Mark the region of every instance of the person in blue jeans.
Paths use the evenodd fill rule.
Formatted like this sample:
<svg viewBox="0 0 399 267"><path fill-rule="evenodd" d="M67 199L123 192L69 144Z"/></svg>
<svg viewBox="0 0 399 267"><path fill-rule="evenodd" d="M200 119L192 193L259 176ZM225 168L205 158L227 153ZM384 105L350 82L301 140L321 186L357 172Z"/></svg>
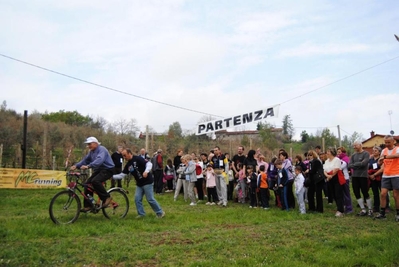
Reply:
<svg viewBox="0 0 399 267"><path fill-rule="evenodd" d="M277 178L277 186L280 194L280 198L282 205L282 210L289 210L288 195L288 185L287 187L288 181L288 175L287 171L283 166L283 161L279 159L275 161L275 165L278 171Z"/></svg>
<svg viewBox="0 0 399 267"><path fill-rule="evenodd" d="M142 202L143 196L145 195L147 201L150 205L153 210L156 214L158 218L162 218L165 216L165 212L162 209L159 204L154 197L153 186L154 178L151 172L152 167L152 163L143 159L142 157L134 155L130 149L125 149L122 151L122 155L127 162L121 174L112 175L114 180L123 179L128 173L132 174L135 179L137 187L135 193L135 203L138 215L137 218L143 218L146 214Z"/></svg>

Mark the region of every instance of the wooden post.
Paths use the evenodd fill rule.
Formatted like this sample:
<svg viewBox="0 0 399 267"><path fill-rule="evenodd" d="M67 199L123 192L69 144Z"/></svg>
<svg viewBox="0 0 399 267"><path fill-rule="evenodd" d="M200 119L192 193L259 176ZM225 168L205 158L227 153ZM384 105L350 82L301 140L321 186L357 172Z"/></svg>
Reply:
<svg viewBox="0 0 399 267"><path fill-rule="evenodd" d="M43 170L45 169L47 154L46 156L46 151L47 135L47 124L45 124L44 132L43 137L43 149L42 164L42 168Z"/></svg>
<svg viewBox="0 0 399 267"><path fill-rule="evenodd" d="M0 144L0 169L2 166L2 162L3 148L3 144Z"/></svg>
<svg viewBox="0 0 399 267"><path fill-rule="evenodd" d="M149 145L149 128L147 124L146 126L146 132L145 147L146 153L148 153Z"/></svg>

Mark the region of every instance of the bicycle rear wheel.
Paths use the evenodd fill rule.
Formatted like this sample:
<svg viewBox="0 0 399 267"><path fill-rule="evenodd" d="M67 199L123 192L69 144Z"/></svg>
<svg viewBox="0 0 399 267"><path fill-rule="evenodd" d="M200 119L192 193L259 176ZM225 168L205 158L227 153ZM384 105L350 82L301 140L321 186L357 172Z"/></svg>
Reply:
<svg viewBox="0 0 399 267"><path fill-rule="evenodd" d="M123 189L119 188L113 188L109 190L108 191L108 192L112 198L112 200L110 204L107 208L102 209L104 216L108 218L109 219L119 219L124 218L127 214L129 210L129 202L127 194Z"/></svg>
<svg viewBox="0 0 399 267"><path fill-rule="evenodd" d="M75 192L68 190L62 191L56 194L52 199L50 203L49 210L50 217L52 221L56 224L67 224L75 222L78 218L80 214L81 204L80 200L78 196Z"/></svg>

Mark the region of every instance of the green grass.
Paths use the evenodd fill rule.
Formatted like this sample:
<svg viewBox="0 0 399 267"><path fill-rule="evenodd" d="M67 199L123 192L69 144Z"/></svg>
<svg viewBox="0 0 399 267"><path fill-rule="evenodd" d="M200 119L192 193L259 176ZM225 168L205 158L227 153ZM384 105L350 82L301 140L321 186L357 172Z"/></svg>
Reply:
<svg viewBox="0 0 399 267"><path fill-rule="evenodd" d="M334 217L334 206L325 206L325 214L313 214L299 215L297 210L288 212L282 211L274 207L267 211L259 209L249 209L247 205L232 203L226 208L201 204L191 207L180 198L177 202L173 202L173 196L169 193L156 197L166 213L166 217L158 220L145 200L146 218L136 220L137 215L133 201L133 186L131 185L129 197L131 208L126 218L119 221L106 219L102 214L82 214L74 224L57 226L49 219L48 208L51 198L58 190L16 190L0 189L0 195L3 200L0 212L0 266L399 266L399 224L394 221L394 214L389 212L387 221L375 221L367 217L357 217L352 214L339 219Z"/></svg>

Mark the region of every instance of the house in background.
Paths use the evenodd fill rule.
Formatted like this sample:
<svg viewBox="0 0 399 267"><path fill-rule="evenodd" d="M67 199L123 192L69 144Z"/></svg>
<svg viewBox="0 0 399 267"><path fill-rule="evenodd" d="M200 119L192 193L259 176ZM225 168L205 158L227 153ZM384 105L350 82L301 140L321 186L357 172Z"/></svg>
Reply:
<svg viewBox="0 0 399 267"><path fill-rule="evenodd" d="M372 150L374 146L383 147L385 146L384 142L384 138L386 135L379 134L375 134L374 130L373 132L372 130L370 133L370 138L369 138L362 142L363 148L365 150L371 154L372 154ZM399 144L399 136L393 136L396 141L397 144Z"/></svg>
<svg viewBox="0 0 399 267"><path fill-rule="evenodd" d="M222 131L216 131L215 134L217 138L230 141L240 141L246 135L249 139L253 139L260 140L259 131L255 130L237 131L235 131L229 132L225 130L220 130ZM281 136L284 129L280 128L274 128L270 130L273 132L278 136Z"/></svg>

